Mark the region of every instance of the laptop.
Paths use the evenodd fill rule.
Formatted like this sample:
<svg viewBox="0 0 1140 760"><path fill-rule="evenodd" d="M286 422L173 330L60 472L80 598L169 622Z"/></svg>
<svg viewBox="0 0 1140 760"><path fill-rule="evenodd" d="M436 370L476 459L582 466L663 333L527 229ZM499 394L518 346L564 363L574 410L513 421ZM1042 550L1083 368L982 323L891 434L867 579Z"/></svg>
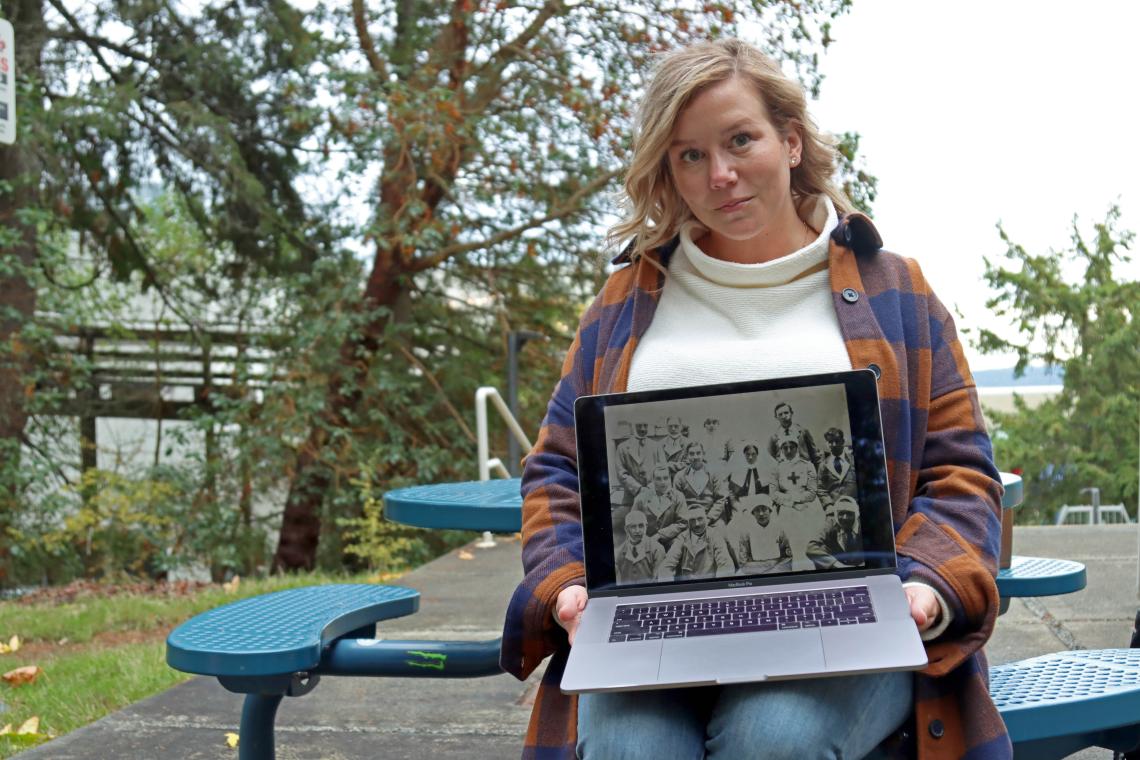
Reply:
<svg viewBox="0 0 1140 760"><path fill-rule="evenodd" d="M560 685L564 692L575 693L725 684L922 668L928 661L898 576L876 378L870 369L776 379L583 397L575 405L586 584L589 599Z"/></svg>

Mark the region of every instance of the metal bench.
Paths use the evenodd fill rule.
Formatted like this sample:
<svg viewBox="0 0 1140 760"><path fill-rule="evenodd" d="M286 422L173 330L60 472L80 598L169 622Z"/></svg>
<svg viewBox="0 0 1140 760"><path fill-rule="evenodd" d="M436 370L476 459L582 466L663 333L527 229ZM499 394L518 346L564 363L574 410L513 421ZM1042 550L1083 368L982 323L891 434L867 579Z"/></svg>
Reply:
<svg viewBox="0 0 1140 760"><path fill-rule="evenodd" d="M394 586L332 585L289 590L241 601L201 614L175 629L167 640L167 663L184 672L215 676L230 691L246 694L240 729L239 760L265 760L274 757L274 719L283 696L302 696L315 688L321 676L477 677L499 674L500 639L478 642L399 640L376 640L375 623L417 612L420 594L413 590ZM1005 719L1018 756L1049 760L1093 745L1128 751L1140 744L1140 650L1104 650L1053 654L991 668L991 694ZM521 525L521 502L516 479L413 487L394 491L385 496L386 515L402 523L424 527L515 532ZM999 578L999 589L1014 596L1027 589L1034 595L1064 593L1084 587L1084 567L1078 563L1015 557ZM1020 502L1020 480L1006 491Z"/></svg>
<svg viewBox="0 0 1140 760"><path fill-rule="evenodd" d="M375 639L377 622L416 613L421 595L415 590L396 586L353 584L338 584L286 590L235 602L199 615L177 627L167 638L167 663L182 672L216 676L223 687L232 692L245 694L240 726L239 760L270 760L275 757L274 724L277 710L283 696L300 697L315 689L321 676L386 676L448 678L498 675L500 641L470 642Z"/></svg>
<svg viewBox="0 0 1140 760"><path fill-rule="evenodd" d="M1014 742L1015 756L1040 760L1060 759L1085 748L1096 746L1123 753L1140 749L1140 649L1108 649L1060 652L990 668L990 691Z"/></svg>

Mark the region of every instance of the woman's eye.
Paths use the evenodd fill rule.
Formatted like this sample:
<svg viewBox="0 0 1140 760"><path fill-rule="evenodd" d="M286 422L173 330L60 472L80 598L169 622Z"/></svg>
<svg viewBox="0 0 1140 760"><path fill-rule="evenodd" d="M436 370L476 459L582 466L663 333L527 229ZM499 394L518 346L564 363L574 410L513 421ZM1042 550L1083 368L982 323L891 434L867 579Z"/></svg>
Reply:
<svg viewBox="0 0 1140 760"><path fill-rule="evenodd" d="M684 163L694 163L700 159L700 153L695 149L686 149L680 153L680 160Z"/></svg>
<svg viewBox="0 0 1140 760"><path fill-rule="evenodd" d="M746 133L740 133L733 136L731 141L733 146L739 148L744 147L751 142L751 136Z"/></svg>

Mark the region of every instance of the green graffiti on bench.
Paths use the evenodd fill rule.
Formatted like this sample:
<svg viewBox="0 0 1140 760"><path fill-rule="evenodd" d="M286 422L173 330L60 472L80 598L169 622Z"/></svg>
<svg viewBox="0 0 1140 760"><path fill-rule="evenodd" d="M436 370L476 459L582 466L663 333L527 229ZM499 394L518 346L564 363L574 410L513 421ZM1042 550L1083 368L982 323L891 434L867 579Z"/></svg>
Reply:
<svg viewBox="0 0 1140 760"><path fill-rule="evenodd" d="M422 662L418 662L414 660L408 660L406 664L410 666L440 670L444 670L448 654L413 650L406 653L410 656L422 658L427 661Z"/></svg>

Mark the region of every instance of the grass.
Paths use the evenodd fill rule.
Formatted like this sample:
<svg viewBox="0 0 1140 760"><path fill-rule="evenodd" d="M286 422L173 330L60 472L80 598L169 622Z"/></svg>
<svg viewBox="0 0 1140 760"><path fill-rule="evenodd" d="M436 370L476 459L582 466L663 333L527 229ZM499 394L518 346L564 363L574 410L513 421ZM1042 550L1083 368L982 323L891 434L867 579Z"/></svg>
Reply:
<svg viewBox="0 0 1140 760"><path fill-rule="evenodd" d="M244 581L232 593L216 585L177 595L125 593L106 597L87 597L64 603L21 604L13 601L0 602L0 642L18 634L25 646L17 652L0 656L0 673L26 665L38 665L44 672L35 683L14 688L0 682L0 700L8 709L0 715L0 726L10 722L14 728L35 715L40 718L40 738L0 736L0 758L6 758L43 740L43 735L59 736L191 677L173 670L165 664L165 633L194 614L243 598L282 589L326 583L376 582L376 577L315 573Z"/></svg>
<svg viewBox="0 0 1140 760"><path fill-rule="evenodd" d="M70 603L21 604L17 602L0 602L0 640L5 641L14 633L27 642L38 641L84 643L101 633L146 630L178 624L193 615L230 602L268 592L304 586L328 583L363 582L370 580L368 575L349 576L326 573L311 573L247 580L243 579L235 592L228 592L220 586L207 586L193 592L179 595L123 594L107 597L82 597Z"/></svg>
<svg viewBox="0 0 1140 760"><path fill-rule="evenodd" d="M165 666L165 641L158 640L146 643L49 655L36 662L45 672L35 683L17 688L5 687L2 696L9 710L0 717L0 721L17 726L31 716L40 716L39 737L0 736L0 758L6 758L43 740L43 735L58 736L92 722L109 713L170 687L191 677Z"/></svg>

